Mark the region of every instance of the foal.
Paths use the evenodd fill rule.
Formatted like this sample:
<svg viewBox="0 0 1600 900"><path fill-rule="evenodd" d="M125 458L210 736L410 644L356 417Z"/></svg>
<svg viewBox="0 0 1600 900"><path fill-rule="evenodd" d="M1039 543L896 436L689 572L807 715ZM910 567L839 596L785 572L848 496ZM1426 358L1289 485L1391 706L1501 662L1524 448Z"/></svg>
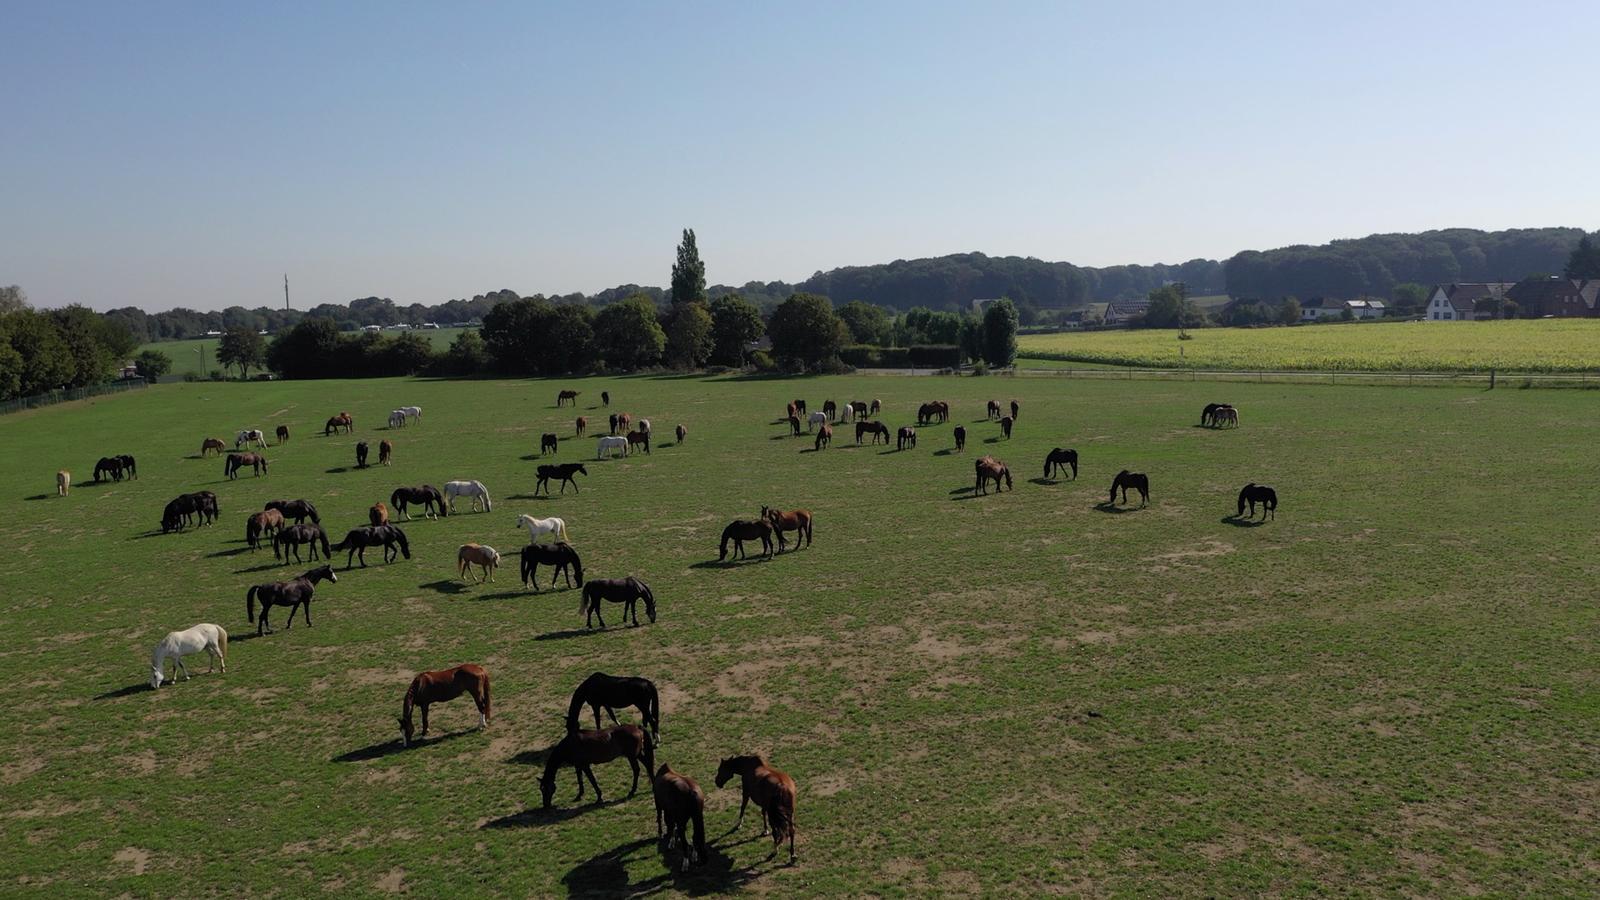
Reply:
<svg viewBox="0 0 1600 900"><path fill-rule="evenodd" d="M473 699L479 712L479 728L485 728L492 716L489 674L482 667L474 664L466 664L445 670L423 672L414 677L404 697L402 716L398 719L404 745L408 746L415 735L412 717L413 707L420 708L422 729L420 735L425 736L429 731L428 709L430 704L448 702L467 692Z"/></svg>
<svg viewBox="0 0 1600 900"><path fill-rule="evenodd" d="M583 798L585 776L594 789L596 805L603 802L603 796L591 767L626 757L633 771L633 780L629 795L636 794L641 761L645 764L647 772L654 769L653 747L645 732L636 725L622 725L595 731L581 730L569 733L549 751L540 784L543 806L551 807L556 784L556 776L561 768L571 766L576 770L578 789L575 801Z"/></svg>

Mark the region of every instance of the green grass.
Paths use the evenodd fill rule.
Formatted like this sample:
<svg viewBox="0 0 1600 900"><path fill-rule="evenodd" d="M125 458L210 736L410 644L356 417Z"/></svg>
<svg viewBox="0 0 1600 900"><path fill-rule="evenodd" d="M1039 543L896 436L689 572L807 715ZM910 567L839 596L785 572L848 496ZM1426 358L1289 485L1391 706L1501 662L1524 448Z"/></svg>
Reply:
<svg viewBox="0 0 1600 900"><path fill-rule="evenodd" d="M135 355L146 350L154 350L167 354L173 361L173 373L178 375L193 374L200 375L207 371L214 372L220 368L215 355L218 342L217 338L161 341L144 344L135 351ZM417 333L427 338L435 351L442 352L465 328L440 328L436 329L416 329ZM385 337L395 336L401 332L383 331ZM271 336L265 339L270 342Z"/></svg>
<svg viewBox="0 0 1600 900"><path fill-rule="evenodd" d="M1513 320L1470 323L1407 322L1331 324L1284 328L1219 328L1190 330L1191 340L1179 341L1176 331L1143 329L1019 336L1019 353L1025 366L1039 359L1167 368L1268 370L1454 372L1462 371L1569 372L1600 370L1600 320Z"/></svg>
<svg viewBox="0 0 1600 900"><path fill-rule="evenodd" d="M761 891L822 896L1065 892L1102 895L1390 894L1579 896L1598 890L1595 757L1600 694L1594 517L1600 420L1590 393L926 378L735 380L684 377L492 382L405 380L168 386L0 418L0 481L12 491L1 521L4 683L0 690L0 891L43 888L51 895L370 895L397 886L425 896ZM714 863L682 879L662 867L647 794L597 808L571 806L572 773L562 773L556 813L538 813L538 753L559 738L569 691L591 670L648 675L663 688L663 759L707 788ZM246 641L245 587L303 570L242 549L243 518L271 497L313 498L337 535L397 485L479 477L494 491L495 511L406 524L415 559L354 571L318 588L313 624ZM585 633L574 592L523 593L516 582L517 513L564 516L591 577L643 576L661 601L658 624ZM558 458L591 460L581 495L529 500L538 434L572 430L553 393L578 386L581 414L608 388L616 407L649 416L662 436L685 422L688 441L623 461L594 463L592 440L563 440ZM883 398L890 425L906 424L919 401L946 398L969 433L966 456L949 454L950 426L924 428L915 452L837 445L818 454L771 423L791 398ZM774 866L753 822L729 838L738 794L711 784L718 757L758 749L799 781L799 865ZM494 675L495 721L481 734L467 700L434 708L439 740L399 752L394 719L411 673L472 660ZM712 563L721 526L768 503L816 511L816 545L776 559L724 567ZM147 690L149 648L166 631L208 620L232 631L230 673ZM194 459L202 437L285 423L294 438L269 450L271 476L222 482L220 461ZM149 534L168 498L204 487L220 494L224 525L165 536ZM1276 522L1250 529L1224 521L1243 482L1274 484L1283 500ZM475 539L508 555L495 585L463 586L453 576L454 548ZM1099 510L1112 474L1122 467L1151 474L1152 506L1128 513ZM973 456L988 451L1013 464L1016 492L969 499ZM97 456L136 453L141 481L86 485ZM1032 483L1052 446L1081 451L1081 481ZM990 396L1023 403L1013 441L977 418ZM354 442L394 438L395 466L352 471ZM1237 403L1244 427L1220 432L1194 427L1201 404ZM420 427L379 431L384 412L407 403L425 408ZM314 427L342 408L356 415L357 434L323 439ZM596 769L609 801L624 797L627 768ZM79 479L69 499L50 497L58 466Z"/></svg>

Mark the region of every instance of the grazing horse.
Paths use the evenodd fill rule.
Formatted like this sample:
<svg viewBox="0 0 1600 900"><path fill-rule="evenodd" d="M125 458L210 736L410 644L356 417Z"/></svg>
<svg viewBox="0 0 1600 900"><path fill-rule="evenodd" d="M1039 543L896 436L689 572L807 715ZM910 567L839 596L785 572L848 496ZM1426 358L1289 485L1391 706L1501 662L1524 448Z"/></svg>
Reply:
<svg viewBox="0 0 1600 900"><path fill-rule="evenodd" d="M1214 417L1217 410L1228 406L1228 404L1218 403L1209 403L1203 408L1200 423L1203 426L1214 424Z"/></svg>
<svg viewBox="0 0 1600 900"><path fill-rule="evenodd" d="M799 413L798 408L794 402L790 401L786 405L784 417L788 419L798 418Z"/></svg>
<svg viewBox="0 0 1600 900"><path fill-rule="evenodd" d="M875 398L871 402L869 412L872 415L877 415L881 408L881 403L879 399Z"/></svg>
<svg viewBox="0 0 1600 900"><path fill-rule="evenodd" d="M575 432L577 437L581 437L586 436L587 428L587 418L583 416L578 416L575 421Z"/></svg>
<svg viewBox="0 0 1600 900"><path fill-rule="evenodd" d="M353 431L353 418L346 412L342 412L337 415L328 419L325 424L325 437L330 436L342 429L345 433L349 433Z"/></svg>
<svg viewBox="0 0 1600 900"><path fill-rule="evenodd" d="M610 399L608 391L601 391L602 405L609 408Z"/></svg>
<svg viewBox="0 0 1600 900"><path fill-rule="evenodd" d="M392 492L389 505L408 521L412 520L408 510L409 505L419 505L423 507L425 518L444 517L448 512L441 490L431 485L425 484L415 487L400 487Z"/></svg>
<svg viewBox="0 0 1600 900"><path fill-rule="evenodd" d="M873 437L872 444L876 444L880 435L885 445L889 444L889 430L887 426L880 422L857 421L856 426L856 444L860 444L863 436L870 433Z"/></svg>
<svg viewBox="0 0 1600 900"><path fill-rule="evenodd" d="M274 535L284 527L284 518L281 512L277 510L266 510L252 515L247 519L246 534L246 541L252 553L260 547L264 535Z"/></svg>
<svg viewBox="0 0 1600 900"><path fill-rule="evenodd" d="M407 559L411 558L408 541L403 531L396 526L386 524L382 525L361 526L349 531L344 540L331 546L334 551L347 550L347 571L355 560L359 560L361 565L365 568L364 552L368 547L383 546L384 563L392 562L402 555Z"/></svg>
<svg viewBox="0 0 1600 900"><path fill-rule="evenodd" d="M1019 416L1019 402L1014 398L1010 403L1011 419L1016 420Z"/></svg>
<svg viewBox="0 0 1600 900"><path fill-rule="evenodd" d="M238 471L247 466L251 467L257 478L268 470L267 460L263 455L247 452L229 455L225 461L225 476L230 479L237 479Z"/></svg>
<svg viewBox="0 0 1600 900"><path fill-rule="evenodd" d="M557 541L570 542L566 524L562 518L554 517L540 519L524 514L520 514L515 521L515 527L528 529L530 543L535 543L540 535L547 534L553 535Z"/></svg>
<svg viewBox="0 0 1600 900"><path fill-rule="evenodd" d="M479 665L465 664L446 670L422 672L413 678L404 696L402 714L398 720L404 747L408 746L416 735L413 723L413 708L419 709L422 727L420 736L426 736L429 730L428 708L431 704L448 702L465 693L472 697L479 712L479 729L486 728L492 716L490 680L488 673Z"/></svg>
<svg viewBox="0 0 1600 900"><path fill-rule="evenodd" d="M460 546L458 550L458 576L470 583L472 582L470 567L477 564L483 572L480 581L492 581L500 560L500 554L491 547L469 542Z"/></svg>
<svg viewBox="0 0 1600 900"><path fill-rule="evenodd" d="M94 468L94 480L97 484L103 480L122 481L124 466L121 457L107 457L99 459Z"/></svg>
<svg viewBox="0 0 1600 900"><path fill-rule="evenodd" d="M898 429L897 436L897 450L903 450L916 447L917 437L915 428L911 426L903 426Z"/></svg>
<svg viewBox="0 0 1600 900"><path fill-rule="evenodd" d="M803 399L796 399L792 402L797 414L803 416L807 415L807 402Z"/></svg>
<svg viewBox="0 0 1600 900"><path fill-rule="evenodd" d="M644 730L632 725L621 725L593 731L582 730L569 733L548 752L540 784L543 806L548 809L552 804L558 771L563 767L572 766L576 769L578 789L574 802L583 798L585 789L584 777L594 789L596 804L603 803L603 795L590 767L623 758L627 759L633 771L633 783L628 796L636 794L641 760L645 765L647 773L654 768L653 748Z"/></svg>
<svg viewBox="0 0 1600 900"><path fill-rule="evenodd" d="M833 432L831 425L824 423L817 431L814 445L814 449L819 451L828 447L831 443Z"/></svg>
<svg viewBox="0 0 1600 900"><path fill-rule="evenodd" d="M633 420L631 414L624 412L617 415L617 427L619 431L625 434L630 430Z"/></svg>
<svg viewBox="0 0 1600 900"><path fill-rule="evenodd" d="M67 497L70 489L71 477L69 470L58 470L56 477L58 496Z"/></svg>
<svg viewBox="0 0 1600 900"><path fill-rule="evenodd" d="M421 408L418 406L403 406L397 410L402 413L409 419L414 419L420 422L421 414Z"/></svg>
<svg viewBox="0 0 1600 900"><path fill-rule="evenodd" d="M953 430L953 435L955 442L955 448L958 453L964 451L966 432L964 426L957 425Z"/></svg>
<svg viewBox="0 0 1600 900"><path fill-rule="evenodd" d="M652 427L649 419L641 417L638 421L638 426L637 430L647 435L652 434Z"/></svg>
<svg viewBox="0 0 1600 900"><path fill-rule="evenodd" d="M986 412L986 418L993 419L997 419L1001 417L1001 408L998 401L992 399L987 403Z"/></svg>
<svg viewBox="0 0 1600 900"><path fill-rule="evenodd" d="M1214 413L1213 420L1213 424L1218 427L1226 426L1233 427L1238 427L1239 423L1238 411L1233 406L1227 406L1219 409Z"/></svg>
<svg viewBox="0 0 1600 900"><path fill-rule="evenodd" d="M368 442L358 442L355 448L356 456L356 468L364 468L368 466L369 446Z"/></svg>
<svg viewBox="0 0 1600 900"><path fill-rule="evenodd" d="M337 584L338 579L331 566L325 566L304 573L299 577L288 581L259 584L250 587L247 592L247 619L258 626L258 636L271 631L268 622L269 609L273 606L284 606L289 608L286 630L291 628L295 612L303 608L302 617L306 627L311 627L309 612L316 584L324 579ZM261 612L258 620L254 609L258 598L261 604Z"/></svg>
<svg viewBox="0 0 1600 900"><path fill-rule="evenodd" d="M222 455L225 451L225 442L218 438L205 438L202 443L202 446L200 454L202 458L213 452L217 455Z"/></svg>
<svg viewBox="0 0 1600 900"><path fill-rule="evenodd" d="M227 632L218 624L202 623L185 630L169 632L153 649L150 664L152 689L158 689L165 679L165 660L173 659L173 674L170 680L175 681L180 670L186 681L191 677L182 660L183 656L204 650L211 659L210 672L220 664L222 672L226 673Z"/></svg>
<svg viewBox="0 0 1600 900"><path fill-rule="evenodd" d="M656 808L658 844L663 842L663 818L665 822L665 839L662 848L663 852L670 852L675 845L683 847L680 870L686 872L693 863L705 863L708 853L704 836L704 818L705 798L703 789L691 778L674 771L664 762L652 778L652 790ZM693 844L689 842L687 827L693 822Z"/></svg>
<svg viewBox="0 0 1600 900"><path fill-rule="evenodd" d="M179 495L168 503L164 509L160 526L163 534L175 530L182 530L197 516L201 525L208 524L220 515L216 495L208 490Z"/></svg>
<svg viewBox="0 0 1600 900"><path fill-rule="evenodd" d="M614 458L616 451L620 451L621 455L627 455L629 447L629 439L625 436L612 435L599 437L597 445L597 459L605 459L609 451Z"/></svg>
<svg viewBox="0 0 1600 900"><path fill-rule="evenodd" d="M605 710L615 724L621 724L615 713L616 709L636 708L642 716L642 727L651 734L653 745L660 746L660 705L658 689L650 680L640 677L615 676L595 671L583 681L570 698L566 721L568 734L580 731L580 716L585 705L591 707L595 720L596 729L601 728L601 709Z"/></svg>
<svg viewBox="0 0 1600 900"><path fill-rule="evenodd" d="M729 541L733 540L735 547L735 558L748 558L742 541L759 539L763 546L764 556L769 558L773 555L772 526L766 518L753 520L736 520L727 525L722 533L720 546L719 561L727 559Z"/></svg>
<svg viewBox="0 0 1600 900"><path fill-rule="evenodd" d="M991 456L985 456L975 461L976 484L974 489L975 493L988 494L988 481L993 481L997 492L1002 491L1001 483L1003 478L1005 488L1014 488L1009 468L1002 462Z"/></svg>
<svg viewBox="0 0 1600 900"><path fill-rule="evenodd" d="M380 440L379 447L379 461L381 465L387 466L391 465L394 445L389 439Z"/></svg>
<svg viewBox="0 0 1600 900"><path fill-rule="evenodd" d="M480 502L484 512L492 512L492 503L489 493L486 488L479 480L456 480L447 482L443 486L443 493L448 500L449 511L454 514L456 510L456 498L460 496L467 496L471 498L472 508L475 512L480 508Z"/></svg>
<svg viewBox="0 0 1600 900"><path fill-rule="evenodd" d="M826 425L829 421L828 417L824 412L809 413L806 420L808 432L813 431L817 426Z"/></svg>
<svg viewBox="0 0 1600 900"><path fill-rule="evenodd" d="M687 430L685 426L680 423L675 428L675 438L677 444L682 444L686 438Z"/></svg>
<svg viewBox="0 0 1600 900"><path fill-rule="evenodd" d="M392 430L405 427L406 423L406 417L404 413L399 410L392 410L388 417L387 424L388 428Z"/></svg>
<svg viewBox="0 0 1600 900"><path fill-rule="evenodd" d="M948 422L950 414L950 406L948 402L942 401L933 401L933 405L937 408L938 420L941 423Z"/></svg>
<svg viewBox="0 0 1600 900"><path fill-rule="evenodd" d="M543 433L540 442L540 455L547 453L557 453L559 449L559 437L554 433Z"/></svg>
<svg viewBox="0 0 1600 900"><path fill-rule="evenodd" d="M132 455L123 454L115 458L121 463L124 473L130 478L137 480L136 460Z"/></svg>
<svg viewBox="0 0 1600 900"><path fill-rule="evenodd" d="M558 392L557 399L557 406L569 405L576 406L576 400L579 394L577 390L563 389Z"/></svg>
<svg viewBox="0 0 1600 900"><path fill-rule="evenodd" d="M289 439L290 435L289 428L285 425L279 425L275 428L275 433L278 444L286 443Z"/></svg>
<svg viewBox="0 0 1600 900"><path fill-rule="evenodd" d="M799 436L801 433L801 421L798 415L791 415L785 420L790 429L790 436Z"/></svg>
<svg viewBox="0 0 1600 900"><path fill-rule="evenodd" d="M847 421L853 416L854 419L859 420L868 416L869 412L868 404L864 401L851 401L849 404L849 412L847 416Z"/></svg>
<svg viewBox="0 0 1600 900"><path fill-rule="evenodd" d="M1253 519L1255 515L1255 507L1258 502L1262 504L1262 520L1267 519L1269 514L1275 519L1275 511L1277 504L1276 492L1271 487L1250 483L1243 487L1238 496L1238 510L1235 518L1244 518L1247 502L1249 506L1249 517Z"/></svg>
<svg viewBox="0 0 1600 900"><path fill-rule="evenodd" d="M381 500L369 508L369 520L371 525L375 527L383 526L389 524L389 515L388 508Z"/></svg>
<svg viewBox="0 0 1600 900"><path fill-rule="evenodd" d="M630 614L634 626L639 626L636 603L640 598L644 601L648 618L653 624L656 620L655 599L651 590L645 583L633 576L620 579L592 579L583 585L579 611L586 612L586 628L592 627L593 621L598 620L601 628L606 628L601 611L601 600L624 604L622 616L624 623L629 620Z"/></svg>
<svg viewBox="0 0 1600 900"><path fill-rule="evenodd" d="M789 842L791 865L795 860L795 804L797 791L794 779L787 774L772 767L762 755L745 755L722 759L714 782L721 789L735 774L741 778L741 802L739 818L732 830L740 828L747 803L753 799L762 815L762 834L766 834L770 825L774 856L785 839Z"/></svg>
<svg viewBox="0 0 1600 900"><path fill-rule="evenodd" d="M609 415L609 422L610 434L615 435L618 428L619 415L613 413Z"/></svg>
<svg viewBox="0 0 1600 900"><path fill-rule="evenodd" d="M640 430L630 431L626 436L630 451L630 453L635 446L642 447L646 454L650 454L650 436L649 432Z"/></svg>
<svg viewBox="0 0 1600 900"><path fill-rule="evenodd" d="M542 563L553 567L551 588L554 588L557 579L565 575L568 588L572 588L575 573L578 588L585 586L581 561L573 545L563 542L558 542L552 545L540 544L529 544L521 550L521 575L524 586L537 590L537 566Z"/></svg>
<svg viewBox="0 0 1600 900"><path fill-rule="evenodd" d="M784 531L796 531L796 545L798 549L803 538L806 546L811 546L813 534L813 515L809 510L799 509L784 511L764 505L761 509L761 517L770 523L777 537L779 550L782 551L786 545Z"/></svg>
<svg viewBox="0 0 1600 900"><path fill-rule="evenodd" d="M264 509L278 511L287 519L293 519L298 524L309 518L313 523L320 524L320 517L314 505L309 501L302 499L295 500L274 500L265 504Z"/></svg>
<svg viewBox="0 0 1600 900"><path fill-rule="evenodd" d="M1014 422L1013 418L1009 416L1005 416L1000 419L1000 424L1004 437L1009 440Z"/></svg>
<svg viewBox="0 0 1600 900"><path fill-rule="evenodd" d="M836 403L832 399L824 401L822 412L831 420L836 419L838 414L838 408Z"/></svg>
<svg viewBox="0 0 1600 900"><path fill-rule="evenodd" d="M937 403L923 403L918 407L917 416L917 425L922 426L932 424L938 420L939 412Z"/></svg>
<svg viewBox="0 0 1600 900"><path fill-rule="evenodd" d="M541 465L536 468L537 479L534 493L536 497L542 488L548 497L548 483L551 478L557 478L561 483L561 493L564 494L565 488L569 483L578 491L574 476L578 474L588 475L583 463L568 463L557 465Z"/></svg>
<svg viewBox="0 0 1600 900"><path fill-rule="evenodd" d="M296 562L301 562L300 545L310 545L310 560L314 561L318 560L318 546L320 542L322 557L331 559L331 551L327 535L320 525L312 524L295 524L281 529L273 538L274 559L280 559L287 563L289 550L293 551Z"/></svg>
<svg viewBox="0 0 1600 900"><path fill-rule="evenodd" d="M1115 476L1107 503L1108 506L1115 505L1118 489L1122 491L1122 502L1127 504L1127 490L1131 487L1138 491L1142 498L1141 506L1148 505L1149 484L1147 475L1140 473L1131 473L1124 468Z"/></svg>
<svg viewBox="0 0 1600 900"><path fill-rule="evenodd" d="M236 436L236 449L240 449L245 445L253 444L260 448L266 448L266 440L264 432L259 429L246 429L238 432Z"/></svg>
<svg viewBox="0 0 1600 900"><path fill-rule="evenodd" d="M1078 472L1078 455L1075 449L1069 449L1055 448L1048 454L1044 464L1044 479L1052 478L1057 469L1066 469L1070 467L1072 478L1076 479Z"/></svg>

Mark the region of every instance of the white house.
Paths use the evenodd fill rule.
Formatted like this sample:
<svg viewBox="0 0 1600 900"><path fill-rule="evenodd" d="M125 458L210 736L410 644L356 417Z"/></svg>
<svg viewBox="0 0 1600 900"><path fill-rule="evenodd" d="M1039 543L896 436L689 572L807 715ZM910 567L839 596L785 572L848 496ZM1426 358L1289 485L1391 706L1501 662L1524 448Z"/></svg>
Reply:
<svg viewBox="0 0 1600 900"><path fill-rule="evenodd" d="M1435 286L1424 308L1424 321L1474 321L1476 302L1481 299L1491 299L1504 300L1506 293L1513 285L1508 283L1452 283Z"/></svg>
<svg viewBox="0 0 1600 900"><path fill-rule="evenodd" d="M1350 300L1344 300L1329 298L1313 298L1301 304L1301 321L1310 322L1325 318L1341 318L1347 309L1353 317L1359 319L1373 319L1382 317L1387 311L1386 305L1380 300L1365 298Z"/></svg>

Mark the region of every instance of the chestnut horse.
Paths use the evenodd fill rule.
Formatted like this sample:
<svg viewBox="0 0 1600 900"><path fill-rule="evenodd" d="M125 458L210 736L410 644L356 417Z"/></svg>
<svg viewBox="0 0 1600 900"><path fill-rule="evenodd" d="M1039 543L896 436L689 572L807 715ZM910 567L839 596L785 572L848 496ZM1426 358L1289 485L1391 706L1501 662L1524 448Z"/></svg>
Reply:
<svg viewBox="0 0 1600 900"><path fill-rule="evenodd" d="M346 412L342 412L336 416L330 418L325 424L325 438L342 429L347 433L353 432L353 418Z"/></svg>
<svg viewBox="0 0 1600 900"><path fill-rule="evenodd" d="M240 470L247 466L251 467L255 475L259 477L267 471L268 465L266 458L262 455L250 452L229 455L225 462L225 476L230 479L236 479Z"/></svg>
<svg viewBox="0 0 1600 900"><path fill-rule="evenodd" d="M773 836L773 856L786 838L789 843L791 865L795 860L795 810L797 791L794 779L787 774L770 766L763 755L744 755L721 759L715 781L717 787L721 788L736 775L741 778L741 802L739 818L732 830L737 830L741 825L747 804L753 799L762 815L762 835L770 829Z"/></svg>
<svg viewBox="0 0 1600 900"><path fill-rule="evenodd" d="M369 518L370 524L374 527L378 527L389 524L389 515L387 507L381 500L369 508Z"/></svg>
<svg viewBox="0 0 1600 900"><path fill-rule="evenodd" d="M225 451L225 442L217 438L207 438L203 440L200 456L203 458L213 451L218 455L222 455Z"/></svg>
<svg viewBox="0 0 1600 900"><path fill-rule="evenodd" d="M761 518L769 522L776 533L780 553L786 546L784 531L793 531L797 533L796 544L798 549L803 537L805 545L809 547L812 541L813 516L809 510L803 509L784 511L771 507L761 506Z"/></svg>
<svg viewBox="0 0 1600 900"><path fill-rule="evenodd" d="M405 694L402 714L398 720L404 745L408 746L416 734L412 720L414 707L420 708L422 729L420 736L426 736L429 730L428 708L431 704L447 702L467 693L473 698L479 712L479 728L486 728L492 716L490 681L488 673L479 665L465 664L450 669L424 672L415 676Z"/></svg>
<svg viewBox="0 0 1600 900"><path fill-rule="evenodd" d="M284 518L281 512L277 510L267 510L251 515L247 521L246 536L246 542L253 553L261 546L263 536L274 535L284 526Z"/></svg>
<svg viewBox="0 0 1600 900"><path fill-rule="evenodd" d="M458 550L458 576L469 583L472 581L470 569L471 565L477 565L482 569L483 575L481 581L492 581L501 557L494 548L474 543L468 543L460 546Z"/></svg>
<svg viewBox="0 0 1600 900"><path fill-rule="evenodd" d="M379 460L380 464L386 466L391 465L392 461L393 445L390 440L385 439L380 441L379 448Z"/></svg>
<svg viewBox="0 0 1600 900"><path fill-rule="evenodd" d="M581 437L585 436L587 429L587 417L580 416L575 419L575 428L576 436Z"/></svg>
<svg viewBox="0 0 1600 900"><path fill-rule="evenodd" d="M558 771L569 765L576 770L578 791L574 801L583 799L585 776L594 789L596 804L603 803L603 795L592 771L592 766L626 758L633 770L633 782L628 796L636 794L641 760L649 773L654 767L654 755L650 740L642 729L633 725L621 725L596 731L581 730L569 733L548 752L540 784L543 806L548 809L552 804Z"/></svg>
<svg viewBox="0 0 1600 900"><path fill-rule="evenodd" d="M665 822L665 839L662 852L671 851L675 845L683 846L680 870L687 871L694 862L704 863L707 858L704 822L705 795L702 789L692 778L679 774L663 763L652 778L652 788L656 809L658 844L663 841L663 818ZM687 827L693 822L693 843L688 842Z"/></svg>
<svg viewBox="0 0 1600 900"><path fill-rule="evenodd" d="M1009 469L1004 463L991 456L985 456L975 461L976 485L974 489L975 493L988 494L987 483L993 481L997 492L1002 490L1001 482L1004 478L1005 487L1014 489Z"/></svg>
<svg viewBox="0 0 1600 900"><path fill-rule="evenodd" d="M817 431L814 445L814 449L819 451L828 447L831 443L833 432L831 425L824 423Z"/></svg>

